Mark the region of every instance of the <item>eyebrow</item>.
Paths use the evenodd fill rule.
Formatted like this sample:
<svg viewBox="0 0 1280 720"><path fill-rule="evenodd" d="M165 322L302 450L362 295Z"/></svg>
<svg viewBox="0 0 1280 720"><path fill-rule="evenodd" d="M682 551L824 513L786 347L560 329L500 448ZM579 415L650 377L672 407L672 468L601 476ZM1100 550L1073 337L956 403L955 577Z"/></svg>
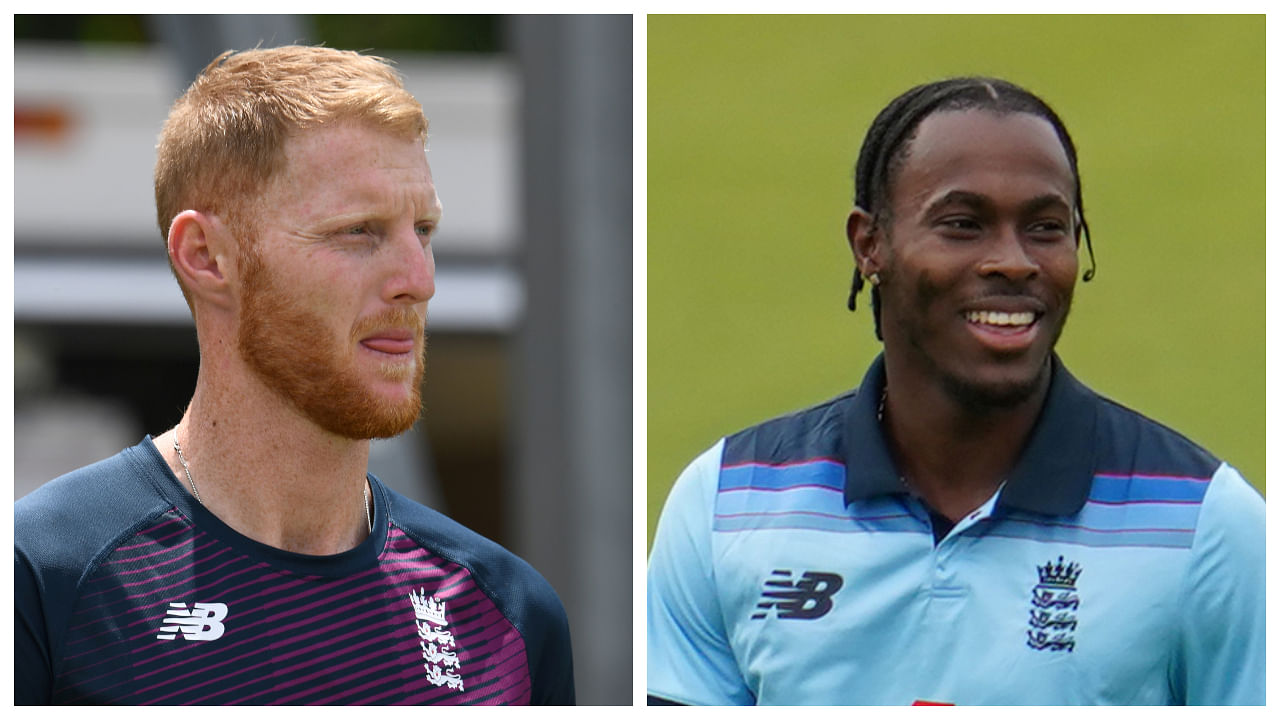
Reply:
<svg viewBox="0 0 1280 720"><path fill-rule="evenodd" d="M397 214L404 206L391 201L377 193L354 192L341 198L336 208L322 203L316 214L328 220L339 220L347 218L360 219L370 217L385 217ZM443 207L437 194L433 192L413 199L415 221L438 221L442 214ZM415 212L421 207L422 212ZM418 200L424 201L421 205Z"/></svg>
<svg viewBox="0 0 1280 720"><path fill-rule="evenodd" d="M959 204L982 210L988 210L992 205L991 199L985 195L962 190L951 190L925 207L925 215L930 214L947 205ZM1019 210L1024 213L1034 213L1055 206L1070 211L1071 207L1061 195L1055 194L1042 194L1022 203Z"/></svg>

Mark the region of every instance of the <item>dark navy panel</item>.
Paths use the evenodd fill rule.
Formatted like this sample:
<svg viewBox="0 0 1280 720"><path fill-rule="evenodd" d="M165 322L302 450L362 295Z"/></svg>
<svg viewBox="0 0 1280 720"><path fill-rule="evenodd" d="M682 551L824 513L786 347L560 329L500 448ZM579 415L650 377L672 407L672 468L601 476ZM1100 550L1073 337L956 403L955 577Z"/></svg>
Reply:
<svg viewBox="0 0 1280 720"><path fill-rule="evenodd" d="M1099 397L1096 469L1099 475L1179 478L1209 480L1222 461L1181 434L1165 426L1115 402Z"/></svg>
<svg viewBox="0 0 1280 720"><path fill-rule="evenodd" d="M842 463L841 438L845 406L857 393L849 392L819 405L773 419L726 437L721 466L728 467L749 463L759 463L769 465L782 465L823 458Z"/></svg>

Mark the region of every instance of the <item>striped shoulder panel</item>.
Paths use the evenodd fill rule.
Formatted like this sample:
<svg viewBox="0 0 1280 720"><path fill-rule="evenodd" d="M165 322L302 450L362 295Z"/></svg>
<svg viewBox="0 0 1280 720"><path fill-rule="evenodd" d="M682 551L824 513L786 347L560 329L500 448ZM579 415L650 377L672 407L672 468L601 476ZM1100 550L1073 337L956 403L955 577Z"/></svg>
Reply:
<svg viewBox="0 0 1280 720"><path fill-rule="evenodd" d="M895 503L861 503L856 514L844 505L845 469L842 441L845 413L856 392L849 392L822 404L762 423L727 437L722 456L713 529L718 532L739 532L761 530L812 530L837 533L917 531L920 525Z"/></svg>
<svg viewBox="0 0 1280 720"><path fill-rule="evenodd" d="M1096 546L1189 548L1193 542L1200 506L1213 476L1222 464L1220 460L1182 435L1119 404L1103 399L1099 406L1095 472L1086 505L1075 516L1051 518L1015 512L993 534L1050 542Z"/></svg>

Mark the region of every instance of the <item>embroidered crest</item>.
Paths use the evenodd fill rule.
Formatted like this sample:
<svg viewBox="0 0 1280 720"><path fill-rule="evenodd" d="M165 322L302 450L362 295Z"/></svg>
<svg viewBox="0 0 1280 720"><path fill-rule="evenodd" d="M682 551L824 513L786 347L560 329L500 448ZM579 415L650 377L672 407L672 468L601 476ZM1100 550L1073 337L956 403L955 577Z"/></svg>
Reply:
<svg viewBox="0 0 1280 720"><path fill-rule="evenodd" d="M455 642L447 623L445 601L426 596L424 588L416 592L410 591L409 597L413 605L422 654L427 679L437 687L445 685L460 692L464 691L459 660L455 650Z"/></svg>
<svg viewBox="0 0 1280 720"><path fill-rule="evenodd" d="M1034 650L1055 652L1060 651L1073 652L1076 643L1074 633L1078 626L1077 613L1080 602L1075 583L1083 570L1078 564L1065 562L1063 556L1059 556L1056 563L1051 560L1043 566L1037 566L1039 581L1032 591L1029 625L1026 644Z"/></svg>

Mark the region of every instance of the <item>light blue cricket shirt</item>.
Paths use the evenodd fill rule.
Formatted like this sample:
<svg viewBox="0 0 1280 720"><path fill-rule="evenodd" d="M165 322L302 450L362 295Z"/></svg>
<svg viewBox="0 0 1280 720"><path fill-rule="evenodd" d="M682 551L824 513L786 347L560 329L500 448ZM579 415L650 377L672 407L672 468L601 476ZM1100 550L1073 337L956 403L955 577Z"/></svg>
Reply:
<svg viewBox="0 0 1280 720"><path fill-rule="evenodd" d="M883 357L874 362L857 391L726 437L694 461L677 480L662 514L648 568L648 691L652 698L684 704L1261 704L1265 702L1265 507L1260 495L1231 467L1175 432L1095 394L1070 375L1055 356L1051 390L1027 446L1000 491L935 544L928 509L902 487L875 415L884 380Z"/></svg>

